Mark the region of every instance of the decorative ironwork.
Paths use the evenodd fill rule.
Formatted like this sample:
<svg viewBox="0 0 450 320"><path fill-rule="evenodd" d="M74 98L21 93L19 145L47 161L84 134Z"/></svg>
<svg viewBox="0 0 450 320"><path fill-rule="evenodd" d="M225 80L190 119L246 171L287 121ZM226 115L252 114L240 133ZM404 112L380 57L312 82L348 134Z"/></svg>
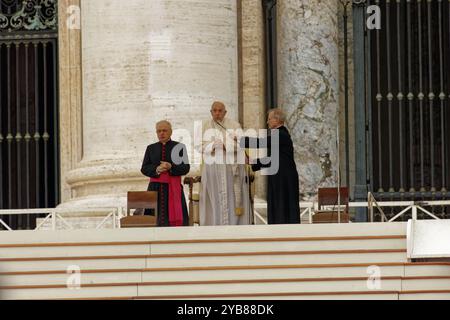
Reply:
<svg viewBox="0 0 450 320"><path fill-rule="evenodd" d="M57 0L26 0L22 1L12 0L0 0L0 33L6 32L29 31L57 31Z"/></svg>

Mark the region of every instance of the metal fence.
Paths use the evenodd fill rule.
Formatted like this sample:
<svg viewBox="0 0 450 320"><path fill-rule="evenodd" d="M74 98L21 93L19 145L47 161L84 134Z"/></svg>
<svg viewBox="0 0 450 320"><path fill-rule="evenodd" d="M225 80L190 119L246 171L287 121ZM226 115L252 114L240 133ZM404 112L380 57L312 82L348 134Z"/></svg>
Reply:
<svg viewBox="0 0 450 320"><path fill-rule="evenodd" d="M431 214L444 218L450 217L450 205L445 201L450 200L448 189L450 182L450 131L448 123L450 122L450 77L447 71L450 66L450 2L441 0L394 1L382 0L355 0L341 2L344 4L353 3L353 53L347 45L346 51L353 54L355 73L355 125L357 138L356 147L356 172L355 201L367 200L367 191L371 191L378 200L392 203L408 201L425 203L429 201L441 201L442 206L433 206L427 209ZM367 25L367 21L375 11L368 10L370 6L378 8L381 28L372 28ZM395 206L385 208L386 214L392 219L403 210ZM364 220L365 212L361 211L360 219ZM428 215L420 209L418 215Z"/></svg>
<svg viewBox="0 0 450 320"><path fill-rule="evenodd" d="M450 132L447 124L450 120L449 104L450 84L447 70L450 66L450 13L448 1L433 0L435 1L369 1L368 5L377 4L381 10L382 29L368 30L368 53L371 73L368 75L371 82L371 114L372 158L373 162L372 183L373 190L377 193L407 193L412 197L429 197L438 192L449 198L447 188L450 183L448 150L450 145Z"/></svg>
<svg viewBox="0 0 450 320"><path fill-rule="evenodd" d="M38 222L35 227L31 229L36 231L43 230L49 231L82 229L87 227L80 226L76 226L71 219L75 218L74 213L63 209L26 209L22 210L0 210L0 230L7 231L21 231L16 226L8 224L6 217L20 217L39 216ZM78 215L83 214L93 215L101 220L98 222L94 222L95 225L93 229L109 228L114 229L120 228L120 219L126 214L126 210L123 208L88 208L76 210Z"/></svg>

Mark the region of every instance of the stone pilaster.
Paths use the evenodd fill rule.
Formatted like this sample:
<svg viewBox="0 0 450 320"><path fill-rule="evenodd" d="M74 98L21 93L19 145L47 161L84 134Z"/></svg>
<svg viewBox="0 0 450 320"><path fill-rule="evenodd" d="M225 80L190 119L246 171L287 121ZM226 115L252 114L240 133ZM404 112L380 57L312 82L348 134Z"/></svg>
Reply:
<svg viewBox="0 0 450 320"><path fill-rule="evenodd" d="M80 10L80 0L61 0L58 2L59 40L59 101L60 108L59 112L60 118L60 159L61 165L60 169L61 181L61 202L69 201L73 195L71 187L67 181L67 176L69 172L75 168L81 159L81 138L82 134L81 127L81 110L82 106L81 99L82 88L81 77L81 34L80 25L81 21Z"/></svg>
<svg viewBox="0 0 450 320"><path fill-rule="evenodd" d="M243 120L243 125L245 129L253 129L257 130L266 128L265 78L265 70L264 33L263 8L260 0L242 0L241 6L242 22L241 28L242 40L242 92L242 103L244 119ZM266 178L257 174L256 187L256 197L265 198L266 194Z"/></svg>

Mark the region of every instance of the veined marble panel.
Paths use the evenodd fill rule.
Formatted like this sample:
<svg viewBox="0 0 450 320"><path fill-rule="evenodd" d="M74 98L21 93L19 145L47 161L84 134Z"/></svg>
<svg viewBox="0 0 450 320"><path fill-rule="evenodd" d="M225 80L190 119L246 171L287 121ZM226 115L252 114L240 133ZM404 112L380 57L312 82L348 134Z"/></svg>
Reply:
<svg viewBox="0 0 450 320"><path fill-rule="evenodd" d="M277 3L278 17L278 54L279 106L286 111L288 118L287 125L293 137L296 151L296 161L300 176L300 185L301 193L317 194L317 188L325 186L337 186L337 129L339 113L339 71L338 48L338 1L320 0L282 0Z"/></svg>

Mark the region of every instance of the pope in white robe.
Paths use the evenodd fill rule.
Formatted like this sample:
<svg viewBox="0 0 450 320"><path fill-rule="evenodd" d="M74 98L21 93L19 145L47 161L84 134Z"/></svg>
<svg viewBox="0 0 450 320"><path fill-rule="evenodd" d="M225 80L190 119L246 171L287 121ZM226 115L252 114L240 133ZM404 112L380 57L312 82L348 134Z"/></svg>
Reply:
<svg viewBox="0 0 450 320"><path fill-rule="evenodd" d="M200 226L247 225L252 224L251 206L249 184L249 178L246 170L245 159L242 152L238 152L238 144L236 141L237 133L242 130L239 123L230 119L225 118L227 112L224 104L220 102L215 102L212 107L211 111L212 119L203 122L202 129L202 137L203 141L202 148L203 157L200 202Z"/></svg>

